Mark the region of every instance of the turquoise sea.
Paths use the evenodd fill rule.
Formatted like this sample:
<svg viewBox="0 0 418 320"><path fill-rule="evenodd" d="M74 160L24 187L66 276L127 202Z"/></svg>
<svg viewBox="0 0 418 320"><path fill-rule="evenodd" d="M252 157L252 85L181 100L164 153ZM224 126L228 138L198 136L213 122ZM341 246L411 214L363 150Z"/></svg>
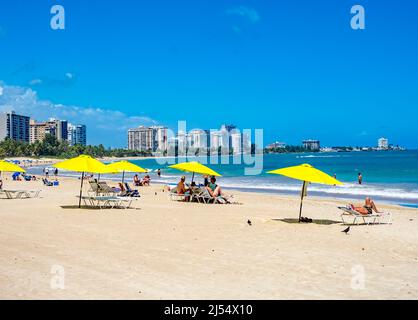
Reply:
<svg viewBox="0 0 418 320"><path fill-rule="evenodd" d="M267 171L283 167L308 163L319 169L324 171L331 175L336 174L337 178L345 184L341 186L326 186L312 183L308 188L308 195L315 196L325 196L343 198L358 199L370 196L377 200L413 206L418 204L418 150L405 151L350 152L284 154L267 154L262 157L262 173L255 175L245 175L247 170L255 164L245 164L241 157L231 157L197 158L202 162L207 164L223 176L217 180L219 184L225 188L231 188L246 191L254 191L287 194L296 194L300 192L301 182L277 175L266 174ZM152 180L157 183L175 184L184 173L168 168L168 165L183 161L189 161L196 160L196 158L167 158L163 159L143 159L131 161L150 170ZM356 180L359 172L363 174L363 184L359 185ZM160 167L163 175L158 179L156 171ZM117 180L121 177L112 175L106 178ZM133 174L126 174L127 181L132 180ZM202 183L202 178L197 176L195 180ZM190 182L191 174L185 174ZM223 164L213 164L222 160Z"/></svg>
<svg viewBox="0 0 418 320"><path fill-rule="evenodd" d="M252 191L258 191L280 193L300 193L301 182L277 175L266 174L267 171L283 167L307 163L332 175L336 174L337 178L345 184L341 186L326 186L315 184L311 184L308 189L310 195L326 196L348 198L362 198L369 196L390 202L410 204L418 204L418 150L406 151L353 152L312 153L294 154L268 154L263 156L263 169L261 174L255 175L245 175L245 170L254 166L250 164L232 164L240 160L232 157L225 159L212 159L206 160L208 165L223 176L217 180L223 187ZM154 171L160 167L162 171L162 177L153 179L165 183L176 183L181 173L175 170L167 168L165 163L158 163L154 160L138 160L134 162L143 167ZM357 181L359 171L363 176L363 182L360 186ZM213 164L216 160L228 163L226 164ZM166 159L171 163L174 159ZM201 178L197 177L198 183Z"/></svg>

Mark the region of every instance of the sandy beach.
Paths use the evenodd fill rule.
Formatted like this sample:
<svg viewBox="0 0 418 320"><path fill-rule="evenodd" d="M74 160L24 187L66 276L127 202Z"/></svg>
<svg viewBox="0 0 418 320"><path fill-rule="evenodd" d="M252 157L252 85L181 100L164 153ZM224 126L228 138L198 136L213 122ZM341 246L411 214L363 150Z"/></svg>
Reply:
<svg viewBox="0 0 418 320"><path fill-rule="evenodd" d="M344 234L337 205L345 205L346 201L308 197L304 204L304 216L325 220L326 224L299 224L287 222L281 219L298 218L299 199L294 196L267 195L229 191L240 204L220 205L174 202L169 200L161 185L139 188L142 198L134 204L134 209L78 209L76 197L80 182L76 179L60 178L60 187L44 187L41 181L15 182L6 174L5 189L41 189L40 198L13 200L0 199L0 299L414 299L418 298L418 210L382 204L381 209L393 213L393 225L353 226L349 235ZM58 273L63 287L54 285ZM251 227L246 223L249 218L252 223Z"/></svg>

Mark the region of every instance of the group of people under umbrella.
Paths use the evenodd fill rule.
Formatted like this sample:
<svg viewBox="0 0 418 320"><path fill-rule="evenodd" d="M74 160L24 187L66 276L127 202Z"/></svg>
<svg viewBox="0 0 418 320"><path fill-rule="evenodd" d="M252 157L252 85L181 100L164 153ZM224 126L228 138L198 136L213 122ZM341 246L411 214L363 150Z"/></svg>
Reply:
<svg viewBox="0 0 418 320"><path fill-rule="evenodd" d="M107 165L87 155L80 155L80 156L54 164L55 168L81 173L81 179L79 203L79 207L81 207L81 203L83 188L84 177L86 173L105 174L109 174L122 173L122 180L124 180L125 172L145 173L147 170L139 166L127 161L119 161ZM302 216L302 212L303 200L306 194L307 187L309 183L316 183L330 185L341 185L342 183L324 172L317 169L308 164L288 167L267 172L267 173L280 175L299 180L303 182L300 202L299 217L299 222L301 222ZM193 161L191 162L185 162L169 166L171 168L186 172L192 173L192 183L196 173L211 176L221 176L220 174L206 166L198 162ZM0 174L2 171L9 172L25 172L25 170L14 164L4 161L0 161Z"/></svg>

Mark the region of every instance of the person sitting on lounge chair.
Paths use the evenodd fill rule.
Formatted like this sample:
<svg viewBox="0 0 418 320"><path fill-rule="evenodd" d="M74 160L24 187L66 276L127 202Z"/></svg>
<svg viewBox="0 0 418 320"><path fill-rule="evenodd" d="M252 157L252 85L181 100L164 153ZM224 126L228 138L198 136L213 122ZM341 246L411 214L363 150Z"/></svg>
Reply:
<svg viewBox="0 0 418 320"><path fill-rule="evenodd" d="M192 190L186 186L185 180L186 182L186 177L184 176L182 176L180 180L175 189L175 192L179 195L185 195L184 201L186 201L186 202L190 200L190 197L192 193Z"/></svg>
<svg viewBox="0 0 418 320"><path fill-rule="evenodd" d="M134 185L137 186L142 186L142 183L139 178L137 174L135 174L133 180Z"/></svg>
<svg viewBox="0 0 418 320"><path fill-rule="evenodd" d="M377 208L374 202L370 197L366 197L364 206L357 206L351 205L353 210L365 215L372 214L373 214L373 212L377 213L381 213L380 212Z"/></svg>
<svg viewBox="0 0 418 320"><path fill-rule="evenodd" d="M217 197L222 195L222 190L220 186L216 184L216 179L215 177L211 177L210 182L206 188L211 196L213 197Z"/></svg>
<svg viewBox="0 0 418 320"><path fill-rule="evenodd" d="M177 185L177 189L176 187L177 194L182 195L186 194L190 194L190 189L186 187L185 180L186 182L186 177L184 176L182 176L178 184Z"/></svg>
<svg viewBox="0 0 418 320"><path fill-rule="evenodd" d="M150 183L151 179L149 175L147 173L147 176L146 174L142 180L142 185L145 186L150 186Z"/></svg>

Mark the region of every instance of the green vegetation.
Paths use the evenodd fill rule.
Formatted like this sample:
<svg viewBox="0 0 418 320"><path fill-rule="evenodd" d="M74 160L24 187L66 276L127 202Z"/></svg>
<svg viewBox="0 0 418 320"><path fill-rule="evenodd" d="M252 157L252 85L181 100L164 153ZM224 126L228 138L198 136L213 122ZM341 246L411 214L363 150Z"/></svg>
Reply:
<svg viewBox="0 0 418 320"><path fill-rule="evenodd" d="M314 152L312 151L307 149L302 146L296 146L286 145L285 147L281 148L271 148L273 149L268 148L264 149L264 153L266 154L271 153L295 153L310 152Z"/></svg>
<svg viewBox="0 0 418 320"><path fill-rule="evenodd" d="M151 152L144 152L122 149L106 149L103 145L93 146L89 145L85 146L80 145L70 146L67 141L58 141L53 135L46 135L45 139L41 142L38 141L32 144L7 139L1 142L0 143L0 158L11 157L31 157L35 158L42 157L69 158L75 157L82 154L86 154L95 157L123 157L144 156L148 156L152 155Z"/></svg>

